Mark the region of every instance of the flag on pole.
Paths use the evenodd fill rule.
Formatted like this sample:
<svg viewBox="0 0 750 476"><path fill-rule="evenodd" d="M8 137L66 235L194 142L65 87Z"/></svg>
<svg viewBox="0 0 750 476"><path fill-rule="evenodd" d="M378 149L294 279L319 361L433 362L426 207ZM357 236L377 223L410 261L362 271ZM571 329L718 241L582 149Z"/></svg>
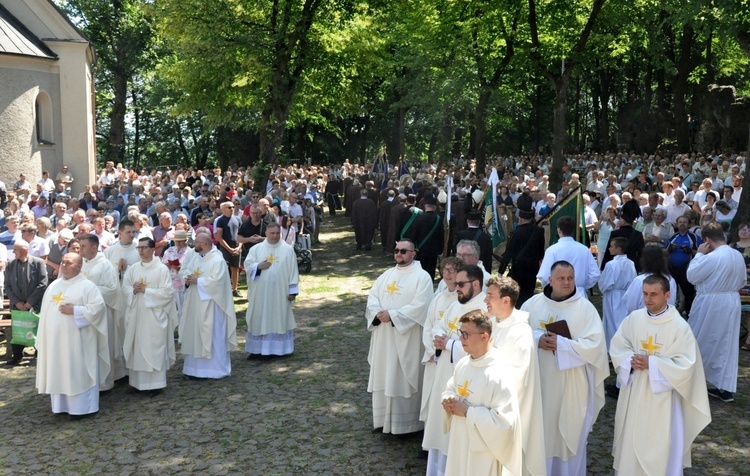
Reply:
<svg viewBox="0 0 750 476"><path fill-rule="evenodd" d="M485 211L485 225L491 225L486 228L492 237L493 243L493 248L497 247L506 240L505 232L500 223L500 217L497 212L497 196L496 191L499 180L496 169L493 169L489 179L489 185L484 197Z"/></svg>
<svg viewBox="0 0 750 476"><path fill-rule="evenodd" d="M576 187L576 189L571 192L557 204L553 208L544 218L548 223L548 230L546 244L546 248L558 242L557 225L557 221L564 216L569 216L575 219L578 224L572 237L578 242L588 246L588 237L586 231L583 196L580 187Z"/></svg>
<svg viewBox="0 0 750 476"><path fill-rule="evenodd" d="M445 216L443 221L444 227L444 243L443 256L448 256L448 247L450 239L450 227L452 208L452 201L453 179L452 175L445 175L445 192L446 196L445 211Z"/></svg>

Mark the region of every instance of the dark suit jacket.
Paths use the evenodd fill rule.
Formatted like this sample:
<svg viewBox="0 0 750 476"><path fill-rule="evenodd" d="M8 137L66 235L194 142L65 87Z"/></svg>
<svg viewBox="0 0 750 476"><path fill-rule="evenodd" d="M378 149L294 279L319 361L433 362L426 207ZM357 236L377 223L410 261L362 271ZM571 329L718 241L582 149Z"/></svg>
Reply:
<svg viewBox="0 0 750 476"><path fill-rule="evenodd" d="M636 230L631 226L624 226L614 231L613 230L610 236L610 243L613 238L619 237L623 237L628 240L628 244L626 248L625 253L629 259L633 262L637 272L640 273L640 258L645 245L645 241L641 232ZM609 251L609 242L604 255L601 266L601 270L604 270L605 264L613 259L613 258Z"/></svg>
<svg viewBox="0 0 750 476"><path fill-rule="evenodd" d="M424 257L436 257L443 252L444 238L443 223L441 218L433 211L418 214L408 232L408 235L418 249L417 258ZM427 238L423 245L420 248L420 244ZM437 228L435 226L437 220Z"/></svg>
<svg viewBox="0 0 750 476"><path fill-rule="evenodd" d="M28 255L28 266L24 266L19 260L15 259L9 262L5 272L6 279L5 290L11 309L15 309L15 304L19 302L29 302L38 313L40 309L43 297L48 282L46 266L42 259Z"/></svg>

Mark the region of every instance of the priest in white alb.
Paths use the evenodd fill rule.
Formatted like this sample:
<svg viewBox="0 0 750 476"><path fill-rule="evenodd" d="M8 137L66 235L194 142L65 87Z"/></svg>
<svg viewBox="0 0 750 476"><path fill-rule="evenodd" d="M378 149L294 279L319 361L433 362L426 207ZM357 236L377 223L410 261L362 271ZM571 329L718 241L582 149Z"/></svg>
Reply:
<svg viewBox="0 0 750 476"><path fill-rule="evenodd" d="M622 476L656 475L677 476L683 474L683 468L691 467L691 446L695 438L711 421L710 410L701 355L695 338L688 324L674 307L668 304L670 293L668 280L658 273L644 278L642 289L646 308L637 310L626 317L611 342L610 353L621 388L617 404L613 450L614 468Z"/></svg>
<svg viewBox="0 0 750 476"><path fill-rule="evenodd" d="M371 334L368 361L370 367L368 390L372 395L373 429L384 433L405 434L423 430L423 424L419 419L421 400L421 387L422 327L426 309L433 296L432 278L415 259L415 244L408 240L397 241L394 251L396 266L387 270L378 277L369 294L365 314L367 329Z"/></svg>
<svg viewBox="0 0 750 476"><path fill-rule="evenodd" d="M422 391L430 391L429 415L425 422L422 446L428 453L427 476L444 474L448 447L448 435L441 431L443 423L442 394L457 362L466 355L459 337L459 319L469 311L478 310L486 310L485 295L482 291L484 274L482 269L476 265L463 265L458 270L455 281L457 298L433 326L433 348L440 350L435 375L431 388Z"/></svg>
<svg viewBox="0 0 750 476"><path fill-rule="evenodd" d="M141 260L126 271L122 285L126 298L124 352L129 379L129 384L137 390L146 392L151 396L158 394L167 384L167 371L175 362L174 330L177 325L177 315L169 270L159 259L154 257L155 243L152 238L140 238L137 247Z"/></svg>
<svg viewBox="0 0 750 476"><path fill-rule="evenodd" d="M529 324L529 313L515 308L520 292L520 285L511 278L503 276L495 276L485 283L487 288L485 302L493 323L492 344L498 351L502 364L506 367L512 379L507 381L518 397L523 451L523 475L542 476L546 475L546 459L544 447L544 428L542 414L541 388L537 352L532 329Z"/></svg>
<svg viewBox="0 0 750 476"><path fill-rule="evenodd" d="M440 273L445 284L445 288L441 291L436 292L427 309L423 330L422 339L424 350L422 361L424 367L423 378L423 385L420 415L420 420L426 423L431 413L431 400L438 400L438 412L441 426L443 409L440 404L445 384L452 374L452 366L447 377L438 377L436 373L437 366L442 350L435 349L434 342L435 337L433 331L438 322L442 319L446 311L457 299L457 295L455 282L457 269L462 265L462 261L454 257L450 257L440 260ZM427 476L439 473L431 470L434 465L434 456L430 453L434 451L423 443L423 450L428 451L428 465ZM437 379L443 382L442 388L432 387ZM438 436L447 441L447 437L440 431ZM444 473L444 460L441 468ZM423 437L427 438L426 432Z"/></svg>
<svg viewBox="0 0 750 476"><path fill-rule="evenodd" d="M119 282L121 283L126 270L131 266L140 261L140 257L136 248L137 244L134 240L135 230L133 221L128 219L124 219L119 222L118 229L118 241L106 248L103 252L104 256L117 268L119 275ZM122 309L115 314L115 335L110 338L116 343L115 349L113 351L112 374L115 381L122 379L127 376L127 370L125 366L125 359L122 351L125 332L124 309L125 296L120 285Z"/></svg>
<svg viewBox="0 0 750 476"><path fill-rule="evenodd" d="M181 266L180 275L184 280L186 288L184 297L182 318L180 322L179 333L181 340L181 352L185 357L183 373L189 377L219 379L231 375L230 351L237 348L236 317L228 268L221 252L214 247L209 233L196 233L194 250Z"/></svg>
<svg viewBox="0 0 750 476"><path fill-rule="evenodd" d="M245 350L249 353L248 360L293 354L294 349L294 330L296 323L291 306L299 292L299 277L297 260L293 247L281 239L280 227L272 222L266 229L266 239L250 248L245 263L248 285L248 304L246 320L248 330Z"/></svg>
<svg viewBox="0 0 750 476"><path fill-rule="evenodd" d="M585 476L587 467L586 450L588 436L604 403L604 383L609 371L602 321L594 305L583 297L583 291L576 288L575 272L571 264L561 260L552 265L548 284L542 293L534 296L523 304L522 310L529 312L529 323L533 331L537 346L542 398L547 475ZM546 329L548 324L565 320L571 337L569 338Z"/></svg>
<svg viewBox="0 0 750 476"><path fill-rule="evenodd" d="M492 345L493 324L487 311L476 310L468 313L460 318L460 339L468 356L458 362L443 394L444 422L443 429L450 434L445 475L471 475L494 476L523 474L522 428L517 396L512 388L513 377L508 374L509 367L502 363L503 357Z"/></svg>
<svg viewBox="0 0 750 476"><path fill-rule="evenodd" d="M94 234L85 234L78 237L81 247L81 255L83 259L82 274L90 281L97 285L105 302L107 318L110 360L110 370L105 380L100 387L100 391L108 391L114 387L114 362L117 354L116 327L116 318L124 312L124 302L120 286L118 272L114 265L99 251L99 238ZM120 356L122 353L120 348Z"/></svg>
<svg viewBox="0 0 750 476"><path fill-rule="evenodd" d="M50 394L53 413L68 413L73 420L99 411L99 388L109 371L109 355L105 303L96 285L81 275L82 258L79 254L69 253L64 255L60 265L61 279L56 279L46 290L42 304L36 344L38 352L36 382L36 388L40 394Z"/></svg>
<svg viewBox="0 0 750 476"><path fill-rule="evenodd" d="M701 236L704 242L700 245L694 258L690 261L687 271L687 279L696 287L697 295L692 305L688 321L700 348L703 361L706 380L710 384L708 394L729 404L735 400L733 394L737 389L739 349L738 344L740 331L741 309L739 290L745 286L747 278L743 256L727 244L721 224L717 222L709 222L701 228Z"/></svg>

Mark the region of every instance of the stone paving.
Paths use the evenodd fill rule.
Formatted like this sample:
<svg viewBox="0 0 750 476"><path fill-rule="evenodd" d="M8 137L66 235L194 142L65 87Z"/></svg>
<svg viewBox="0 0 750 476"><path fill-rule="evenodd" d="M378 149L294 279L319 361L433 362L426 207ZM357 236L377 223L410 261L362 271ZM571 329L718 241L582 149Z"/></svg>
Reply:
<svg viewBox="0 0 750 476"><path fill-rule="evenodd" d="M120 385L101 399L101 411L93 418L77 421L51 414L48 397L37 395L34 388L35 366L29 358L19 367L0 366L0 408L6 428L4 445L0 445L0 474L234 474L269 475L326 474L338 475L369 474L399 475L424 474L425 461L417 458L421 438L371 434L370 398L366 390L368 372L367 357L369 338L362 316L367 294L374 278L391 264L391 258L378 251L356 254L346 218L340 216L333 220L326 217L321 238L324 244L314 247L313 273L302 277L300 298L295 305L298 326L293 356L266 362L248 362L240 350L232 352L233 376L219 381L188 381L181 376L182 358L169 373L167 390L154 398L128 393L128 385ZM750 439L748 372L750 353L741 351L739 390L732 405L711 400L713 421L693 446L693 468L685 472L690 475L719 474L748 474ZM608 399L589 439L589 474L597 475L613 474L611 450L615 401ZM244 300L238 300L238 335L244 336Z"/></svg>

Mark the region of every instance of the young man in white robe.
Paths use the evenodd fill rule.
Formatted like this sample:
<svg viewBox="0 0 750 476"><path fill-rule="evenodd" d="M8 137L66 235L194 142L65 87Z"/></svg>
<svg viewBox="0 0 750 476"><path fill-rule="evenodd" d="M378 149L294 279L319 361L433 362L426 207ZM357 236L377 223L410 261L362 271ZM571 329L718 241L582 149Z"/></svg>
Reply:
<svg viewBox="0 0 750 476"><path fill-rule="evenodd" d="M121 282L126 270L131 266L140 261L140 257L136 248L137 244L134 240L135 234L135 225L130 219L124 219L120 221L118 228L118 241L103 251L104 256L117 268L119 276L120 290L121 295L119 301L123 303L121 311L115 314L115 335L110 338L116 343L113 353L112 372L114 381L117 381L127 376L127 370L125 366L125 359L122 351L125 333L124 309L125 295L122 289Z"/></svg>
<svg viewBox="0 0 750 476"><path fill-rule="evenodd" d="M177 315L169 270L159 259L154 257L155 243L153 239L143 238L138 241L137 249L141 258L139 263L129 267L123 278L122 286L126 297L124 351L130 386L151 396L158 395L167 384L166 372L175 362L174 330L177 325Z"/></svg>
<svg viewBox="0 0 750 476"><path fill-rule="evenodd" d="M737 383L739 351L737 343L739 339L741 312L739 290L745 286L747 278L743 256L726 244L722 227L718 222L710 222L701 228L701 235L704 242L697 248L697 253L690 263L687 270L687 279L696 286L697 295L690 312L689 322L701 351L706 379L710 385L709 395L728 403L734 401L733 394L736 390Z"/></svg>
<svg viewBox="0 0 750 476"><path fill-rule="evenodd" d="M634 264L624 253L627 246L627 238L617 237L610 240L609 251L613 257L612 261L607 262L599 278L598 285L603 297L602 303L603 311L603 321L607 350L613 335L626 315L626 309L623 305L623 297L629 286L637 275Z"/></svg>
<svg viewBox="0 0 750 476"><path fill-rule="evenodd" d="M523 475L542 476L546 475L546 458L544 448L544 429L542 413L541 387L536 347L532 330L529 324L529 313L515 308L520 292L520 285L510 277L498 276L486 281L487 288L485 302L493 323L492 344L498 350L501 361L514 379L508 381L518 397L523 451Z"/></svg>
<svg viewBox="0 0 750 476"><path fill-rule="evenodd" d="M82 257L74 252L63 256L60 267L61 278L56 279L46 290L41 309L36 345L39 354L37 360L36 388L40 394L50 394L53 413L68 413L74 420L99 411L99 386L109 372L109 356L105 302L96 285L81 275Z"/></svg>
<svg viewBox="0 0 750 476"><path fill-rule="evenodd" d="M634 476L654 474L676 476L683 474L683 468L691 467L691 445L698 434L707 426L711 419L701 356L696 340L688 324L674 307L668 304L670 293L668 280L660 274L649 275L643 282L642 293L647 308L635 311L627 316L612 340L610 353L621 389L617 404L613 450L616 474Z"/></svg>
<svg viewBox="0 0 750 476"><path fill-rule="evenodd" d="M595 308L576 287L575 273L571 263L561 261L551 265L550 284L546 286L543 293L536 295L524 303L521 309L530 313L529 322L537 342L542 398L547 466L547 473L553 475L586 476L586 447L588 435L604 403L604 381L609 373L608 361L601 318ZM565 320L572 338L565 337L546 330L546 324ZM585 405L581 400L585 397Z"/></svg>
<svg viewBox="0 0 750 476"><path fill-rule="evenodd" d="M250 248L244 263L248 284L248 306L246 314L246 321L248 330L245 348L249 355L248 360L269 358L267 356L280 356L293 354L294 348L294 329L296 325L292 305L299 293L299 277L297 259L292 246L282 240L279 224L271 223L266 227L266 240Z"/></svg>
<svg viewBox="0 0 750 476"><path fill-rule="evenodd" d="M110 371L100 387L100 391L108 391L114 387L114 363L117 354L116 327L117 316L124 312L124 303L117 270L113 264L99 251L99 238L93 234L86 234L78 237L81 247L81 254L83 258L82 273L85 278L96 284L105 302L106 309L110 359ZM122 354L121 348L118 354Z"/></svg>
<svg viewBox="0 0 750 476"><path fill-rule="evenodd" d="M221 252L213 246L209 232L198 232L196 236L194 249L185 260L179 274L184 280L186 288L183 304L183 312L179 327L179 333L181 340L181 353L186 355L182 373L189 377L219 379L231 375L230 351L237 348L236 325L236 317L228 268Z"/></svg>
<svg viewBox="0 0 750 476"><path fill-rule="evenodd" d="M420 420L426 422L429 417L431 408L429 404L433 393L433 384L436 378L437 362L442 351L436 351L434 344L434 337L433 330L437 322L444 316L445 312L457 299L457 295L455 283L457 270L462 264L460 259L453 257L441 259L440 266L440 272L446 286L443 291L435 294L427 309L423 327L422 340L424 351L422 362L424 368ZM431 459L428 452L428 476L430 475ZM444 386L436 392L441 399ZM439 410L442 419L442 406ZM429 448L422 448L429 452Z"/></svg>
<svg viewBox="0 0 750 476"><path fill-rule="evenodd" d="M443 394L444 421L443 430L449 433L449 445L445 475L471 475L498 476L506 474L522 475L523 463L521 416L518 407L517 396L512 388L513 377L508 374L509 368L502 363L503 357L492 345L493 324L487 311L476 310L468 313L460 318L460 337L463 347L468 355L458 362Z"/></svg>
<svg viewBox="0 0 750 476"><path fill-rule="evenodd" d="M401 434L413 433L423 429L423 424L419 419L421 400L421 385L422 327L426 309L433 295L432 279L414 258L415 252L414 243L408 240L400 240L394 249L395 267L389 269L379 276L369 293L365 314L367 329L371 334L368 358L370 369L367 391L372 394L373 421L374 432Z"/></svg>
<svg viewBox="0 0 750 476"><path fill-rule="evenodd" d="M435 323L432 332L434 349L441 351L437 361L436 373L430 389L429 415L425 422L422 446L428 453L427 476L444 474L448 447L448 435L441 431L443 422L442 401L442 394L457 362L466 355L460 340L458 331L460 327L459 319L469 311L478 310L486 310L485 295L482 291L483 270L475 265L464 265L458 269L455 280L457 300L449 306L442 317Z"/></svg>

